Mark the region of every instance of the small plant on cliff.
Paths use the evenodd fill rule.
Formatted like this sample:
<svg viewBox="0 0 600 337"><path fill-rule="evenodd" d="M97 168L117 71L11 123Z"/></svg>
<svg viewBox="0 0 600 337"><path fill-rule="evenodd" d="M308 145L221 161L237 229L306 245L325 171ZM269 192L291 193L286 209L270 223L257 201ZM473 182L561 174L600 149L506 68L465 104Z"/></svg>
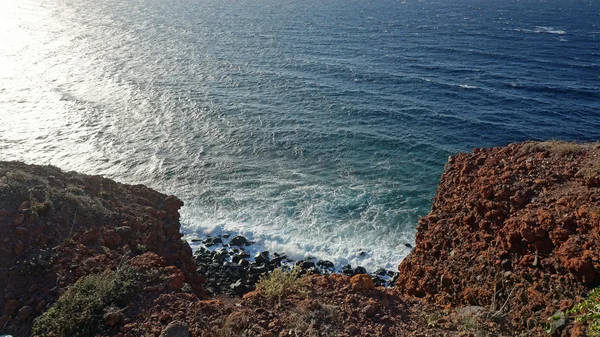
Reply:
<svg viewBox="0 0 600 337"><path fill-rule="evenodd" d="M47 336L92 336L102 328L104 309L114 304L122 304L132 294L136 287L135 275L133 271L129 269L115 271L106 271L102 273L84 276L64 292L54 304L42 315L35 319L32 330L34 335Z"/></svg>
<svg viewBox="0 0 600 337"><path fill-rule="evenodd" d="M280 306L281 304L281 299L287 295L296 293L296 294L305 292L306 286L305 282L300 279L301 268L297 266L290 270L285 270L281 268L277 268L270 273L262 276L259 280L257 286L257 290L265 297L269 299L277 298Z"/></svg>
<svg viewBox="0 0 600 337"><path fill-rule="evenodd" d="M44 201L42 202L38 201L30 189L30 207L31 211L35 213L39 216L46 216L53 211L53 205L51 200L49 191L46 188L45 193Z"/></svg>
<svg viewBox="0 0 600 337"><path fill-rule="evenodd" d="M588 327L587 336L592 337L600 337L600 287L591 291L588 295L585 300L575 305L570 309L566 311L567 315L575 319L575 321L585 324Z"/></svg>

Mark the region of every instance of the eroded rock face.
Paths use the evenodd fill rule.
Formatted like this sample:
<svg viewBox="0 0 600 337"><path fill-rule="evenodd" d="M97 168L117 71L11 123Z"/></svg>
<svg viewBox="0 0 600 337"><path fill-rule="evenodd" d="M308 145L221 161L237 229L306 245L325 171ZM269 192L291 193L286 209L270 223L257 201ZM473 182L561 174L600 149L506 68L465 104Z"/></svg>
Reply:
<svg viewBox="0 0 600 337"><path fill-rule="evenodd" d="M184 203L175 197L162 194L141 185L126 185L98 176L89 176L72 172L64 172L52 166L27 165L16 162L0 162L0 274L0 288L2 332L20 336L30 335L32 321L57 299L61 292L78 279L89 274L122 267L130 261L133 268L155 276L156 282L144 286L147 302L164 292L178 292L187 284L186 290L202 297L202 279L196 272L196 267L189 244L182 240L178 210ZM133 317L137 312L136 303L132 303L124 313ZM117 330L121 328L116 321L112 322Z"/></svg>
<svg viewBox="0 0 600 337"><path fill-rule="evenodd" d="M512 144L506 147L482 150L477 148L470 154L460 154L449 159L442 177L430 214L420 219L415 248L399 267L400 276L396 285L403 293L432 300L440 304L454 306L477 305L500 311L499 315L507 315L514 328L523 329L538 325L560 308L560 299L574 298L600 282L600 189L589 182L600 175L600 151L597 144L576 145L567 143L548 142L538 143Z"/></svg>

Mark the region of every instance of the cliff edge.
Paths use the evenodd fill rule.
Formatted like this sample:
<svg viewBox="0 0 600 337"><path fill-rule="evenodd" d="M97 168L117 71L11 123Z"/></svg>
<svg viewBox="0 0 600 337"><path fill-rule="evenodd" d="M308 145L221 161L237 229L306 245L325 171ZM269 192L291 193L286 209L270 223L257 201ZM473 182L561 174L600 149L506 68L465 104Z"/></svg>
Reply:
<svg viewBox="0 0 600 337"><path fill-rule="evenodd" d="M492 336L591 336L600 332L600 322L592 314L600 309L600 291L593 292L600 282L600 145L553 142L512 144L501 148L479 149L449 157L430 213L419 221L415 248L400 265L396 288L380 286L368 274L318 274L318 268L275 269L276 264L243 261L243 247L230 248L233 258L223 251L193 253L180 232L179 211L182 201L139 185L124 185L102 177L62 171L55 167L0 161L0 333L16 336L100 336L128 337L141 336L192 336L215 337L240 336L446 336L469 337ZM229 288L241 298L204 291L204 277L221 287ZM241 292L235 291L250 278L259 282ZM257 272L241 280L248 269ZM218 283L225 276L229 283Z"/></svg>
<svg viewBox="0 0 600 337"><path fill-rule="evenodd" d="M451 308L467 306L480 306L505 318L515 331L528 331L528 335L544 334L543 328L556 312L568 310L579 297L600 284L600 145L550 141L542 143L532 142L491 149L476 149L470 154L462 153L448 160L430 213L419 221L415 250L399 265L400 276L397 285L399 291Z"/></svg>

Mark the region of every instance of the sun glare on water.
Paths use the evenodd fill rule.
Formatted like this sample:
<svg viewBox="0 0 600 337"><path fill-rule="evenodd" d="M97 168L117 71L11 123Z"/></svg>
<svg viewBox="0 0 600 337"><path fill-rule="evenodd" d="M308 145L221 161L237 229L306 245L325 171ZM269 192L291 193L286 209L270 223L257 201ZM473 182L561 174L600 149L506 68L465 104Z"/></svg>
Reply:
<svg viewBox="0 0 600 337"><path fill-rule="evenodd" d="M60 105L54 104L61 99L51 84L56 74L56 62L51 59L54 47L50 38L50 32L56 29L57 22L52 17L42 1L30 0L20 1L0 0L0 149L3 153L0 160L14 160L19 155L11 152L14 143L21 143L27 139L35 141L30 144L32 160L40 159L39 154L47 152L43 140L51 137L58 127L66 122L62 116L64 111ZM41 159L41 163L51 161Z"/></svg>

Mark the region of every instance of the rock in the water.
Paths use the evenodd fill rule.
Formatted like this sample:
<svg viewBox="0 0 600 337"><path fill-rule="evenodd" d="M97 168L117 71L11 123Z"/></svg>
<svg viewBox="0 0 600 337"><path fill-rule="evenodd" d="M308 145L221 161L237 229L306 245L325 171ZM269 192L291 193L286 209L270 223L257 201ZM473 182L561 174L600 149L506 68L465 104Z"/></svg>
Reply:
<svg viewBox="0 0 600 337"><path fill-rule="evenodd" d="M317 266L318 266L325 269L330 269L334 268L334 264L331 262L327 260L320 260L317 262Z"/></svg>
<svg viewBox="0 0 600 337"><path fill-rule="evenodd" d="M179 321L176 321L172 322L161 332L160 337L190 337L189 327L186 323Z"/></svg>
<svg viewBox="0 0 600 337"><path fill-rule="evenodd" d="M220 244L222 243L222 239L218 237L210 237L206 239L202 242L208 247L210 247L215 245Z"/></svg>
<svg viewBox="0 0 600 337"><path fill-rule="evenodd" d="M384 286L386 285L386 281L379 276L375 276L374 278L373 276L373 281L375 286Z"/></svg>
<svg viewBox="0 0 600 337"><path fill-rule="evenodd" d="M365 268L361 266L359 266L354 269L354 274L367 274L367 272Z"/></svg>
<svg viewBox="0 0 600 337"><path fill-rule="evenodd" d="M279 255L278 253L278 255L274 257L271 261L272 264L275 265L279 265L285 258L286 260L286 255Z"/></svg>
<svg viewBox="0 0 600 337"><path fill-rule="evenodd" d="M222 262L223 261L227 258L228 254L228 252L226 248L220 248L214 252L213 261L218 261Z"/></svg>
<svg viewBox="0 0 600 337"><path fill-rule="evenodd" d="M229 244L233 246L242 246L247 244L248 242L248 240L243 236L240 235L236 236L230 240Z"/></svg>
<svg viewBox="0 0 600 337"><path fill-rule="evenodd" d="M376 275L380 275L381 276L386 275L386 271L387 272L384 268L378 268L375 272Z"/></svg>
<svg viewBox="0 0 600 337"><path fill-rule="evenodd" d="M315 268L315 263L311 261L305 260L301 260L296 263L296 265L300 267L303 271L306 271L312 268Z"/></svg>
<svg viewBox="0 0 600 337"><path fill-rule="evenodd" d="M270 262L269 253L268 251L264 251L259 253L255 256L255 260L257 263L264 264L269 264Z"/></svg>
<svg viewBox="0 0 600 337"><path fill-rule="evenodd" d="M350 276L354 275L354 271L351 265L347 265L342 268L342 273L345 275Z"/></svg>

